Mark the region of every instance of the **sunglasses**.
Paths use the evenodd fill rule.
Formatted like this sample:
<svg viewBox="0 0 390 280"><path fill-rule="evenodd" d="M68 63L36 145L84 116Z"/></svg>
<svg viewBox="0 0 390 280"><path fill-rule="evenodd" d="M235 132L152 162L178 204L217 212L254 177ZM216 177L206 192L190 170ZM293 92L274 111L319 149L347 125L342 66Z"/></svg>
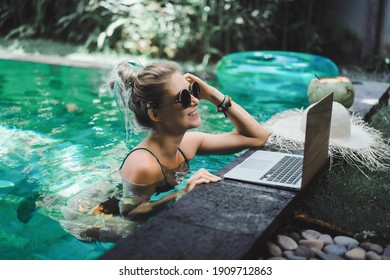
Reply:
<svg viewBox="0 0 390 280"><path fill-rule="evenodd" d="M178 95L178 97L175 101L175 103L180 103L184 109L188 108L190 106L191 102L191 95L198 99L200 99L200 87L198 83L196 82L192 82L194 83L191 83L188 90L186 89L181 90Z"/></svg>

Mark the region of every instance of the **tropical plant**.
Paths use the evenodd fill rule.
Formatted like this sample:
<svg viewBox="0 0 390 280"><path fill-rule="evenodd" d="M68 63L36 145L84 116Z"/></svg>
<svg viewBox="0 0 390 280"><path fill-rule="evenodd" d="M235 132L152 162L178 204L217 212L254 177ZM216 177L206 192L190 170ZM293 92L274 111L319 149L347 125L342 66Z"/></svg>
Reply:
<svg viewBox="0 0 390 280"><path fill-rule="evenodd" d="M140 54L186 60L202 60L206 63L211 59L216 59L229 52L257 49L284 49L320 52L323 39L320 35L319 15L322 1L286 0L239 1L226 0L90 0L3 0L0 4L0 36L7 38L43 38L83 45L91 50L104 50L108 49L123 53Z"/></svg>

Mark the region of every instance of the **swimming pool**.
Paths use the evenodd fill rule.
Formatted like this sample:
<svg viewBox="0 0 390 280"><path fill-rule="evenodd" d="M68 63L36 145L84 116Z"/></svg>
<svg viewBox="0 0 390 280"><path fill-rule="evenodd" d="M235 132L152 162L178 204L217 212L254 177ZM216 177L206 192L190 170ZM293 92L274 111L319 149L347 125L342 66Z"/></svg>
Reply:
<svg viewBox="0 0 390 280"><path fill-rule="evenodd" d="M120 181L117 171L125 155L144 135L134 135L127 142L123 122L114 101L103 86L108 70L82 68L18 61L0 60L0 237L1 259L95 259L115 244L111 243L88 243L80 241L65 231L57 221L62 218L60 209L72 195L88 187L96 185L117 185ZM229 94L261 122L267 120L271 115L286 109L308 106L301 100L287 100L271 101L264 97L264 93L246 94L231 93L224 91ZM231 123L220 114L215 113L215 107L210 104L200 103L200 110L203 122L199 130L207 132L226 131L233 129ZM191 163L191 172L203 167L214 173L236 157L236 155L197 156Z"/></svg>

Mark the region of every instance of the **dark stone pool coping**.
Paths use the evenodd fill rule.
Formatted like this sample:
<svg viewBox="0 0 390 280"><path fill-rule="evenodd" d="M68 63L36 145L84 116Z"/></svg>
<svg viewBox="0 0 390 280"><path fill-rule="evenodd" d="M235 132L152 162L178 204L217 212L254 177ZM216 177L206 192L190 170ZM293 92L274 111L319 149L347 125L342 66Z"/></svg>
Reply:
<svg viewBox="0 0 390 280"><path fill-rule="evenodd" d="M355 97L353 105L348 109L352 112L362 117L367 121L369 120L378 108L380 106L385 105L389 105L390 84L386 83L365 81L353 81L353 85L355 90Z"/></svg>
<svg viewBox="0 0 390 280"><path fill-rule="evenodd" d="M245 183L225 180L221 182L197 187L169 208L159 214L104 254L100 259L249 259L256 258L259 254L258 249L278 225L294 208L294 204L299 201L304 192L288 191ZM389 98L390 88L388 83L354 81L355 95L355 102L349 110L369 120L380 104L389 104ZM109 69L111 64L86 61L75 61L54 56L23 54L16 54L0 52L0 59L17 60L77 67ZM221 176L245 158L254 151L249 150L234 161L230 163L217 173Z"/></svg>
<svg viewBox="0 0 390 280"><path fill-rule="evenodd" d="M115 247L107 252L101 259L233 259L250 258L256 253L252 249L261 236L265 234L270 227L284 211L295 196L296 192L281 190L232 181L226 179L220 183L215 183L199 186L174 204L168 209L159 214L122 241ZM219 171L220 175L225 173L235 164L243 160L254 151L250 150Z"/></svg>
<svg viewBox="0 0 390 280"><path fill-rule="evenodd" d="M199 186L179 200L168 209L159 214L104 254L100 259L139 259L169 259L173 260L180 259L253 259L259 255L259 249L270 236L281 220L285 218L290 214L305 192L286 191L268 187L228 180L223 180L222 182ZM379 104L388 104L390 91L389 84L373 82L355 82L355 101L350 110L355 113L369 119ZM219 171L219 175L224 174L255 151L249 150Z"/></svg>

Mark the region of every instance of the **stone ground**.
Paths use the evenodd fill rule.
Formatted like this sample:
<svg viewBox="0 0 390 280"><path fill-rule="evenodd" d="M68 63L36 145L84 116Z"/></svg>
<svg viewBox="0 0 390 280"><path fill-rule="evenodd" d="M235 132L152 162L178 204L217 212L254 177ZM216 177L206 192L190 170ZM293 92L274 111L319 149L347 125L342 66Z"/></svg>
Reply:
<svg viewBox="0 0 390 280"><path fill-rule="evenodd" d="M300 232L294 231L276 234L271 240L266 243L266 252L261 258L272 260L360 260L390 260L390 245L383 245L367 241L361 242L349 236L339 235L332 236L326 233L311 229L307 229Z"/></svg>

